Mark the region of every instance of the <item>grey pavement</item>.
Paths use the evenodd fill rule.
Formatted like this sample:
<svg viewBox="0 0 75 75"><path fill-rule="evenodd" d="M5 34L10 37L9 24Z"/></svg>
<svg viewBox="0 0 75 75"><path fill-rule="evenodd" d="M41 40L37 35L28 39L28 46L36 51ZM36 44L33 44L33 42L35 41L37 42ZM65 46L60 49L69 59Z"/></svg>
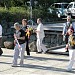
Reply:
<svg viewBox="0 0 75 75"><path fill-rule="evenodd" d="M63 54L59 55L60 51L61 53L65 53L65 52L64 48L62 48L55 50L59 53L57 54L51 54L53 53L45 54L36 54L36 52L31 52L31 56L29 58L26 54L25 52L24 65L23 67L19 66L17 67L13 67L11 66L12 64L14 50L10 49L2 48L4 52L2 56L0 56L0 75L75 75L75 69L73 66L73 70L71 72L67 72L66 69L67 66L69 61L69 56L67 55L61 55ZM18 62L19 64L19 60L20 60L19 58Z"/></svg>

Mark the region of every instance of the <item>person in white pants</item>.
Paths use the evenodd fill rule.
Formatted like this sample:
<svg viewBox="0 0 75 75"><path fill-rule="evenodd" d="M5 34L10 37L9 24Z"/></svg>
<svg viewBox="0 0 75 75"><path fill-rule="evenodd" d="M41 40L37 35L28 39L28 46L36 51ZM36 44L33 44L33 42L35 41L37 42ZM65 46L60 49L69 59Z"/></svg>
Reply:
<svg viewBox="0 0 75 75"><path fill-rule="evenodd" d="M25 42L25 32L20 28L19 23L15 23L14 26L14 27L16 30L16 31L14 35L14 39L15 37L14 43L15 45L14 50L13 63L12 67L16 67L17 65L17 60L20 54L20 66L23 66L24 60L24 53L26 48L24 47L26 47Z"/></svg>
<svg viewBox="0 0 75 75"><path fill-rule="evenodd" d="M70 61L69 62L68 69L66 70L71 71L73 66L73 65L75 62L75 49L70 49L69 52L69 57Z"/></svg>
<svg viewBox="0 0 75 75"><path fill-rule="evenodd" d="M37 20L37 24L38 24L36 32L37 36L37 49L38 53L41 53L43 50L43 53L46 53L47 49L43 43L42 43L44 36L45 38L44 29L41 18L38 18Z"/></svg>
<svg viewBox="0 0 75 75"><path fill-rule="evenodd" d="M22 51L20 48L19 50L18 44L16 44L14 49L15 53L14 51L14 56L13 65L11 66L17 66L17 60L19 56L20 53L20 66L24 65L23 64L24 55L25 49L25 43L20 45L22 47Z"/></svg>
<svg viewBox="0 0 75 75"><path fill-rule="evenodd" d="M70 36L69 37L69 64L67 68L67 71L71 71L74 63L75 63L75 40L73 40L73 36L74 28L73 27L69 29L68 32ZM75 36L75 35L74 34L74 36Z"/></svg>

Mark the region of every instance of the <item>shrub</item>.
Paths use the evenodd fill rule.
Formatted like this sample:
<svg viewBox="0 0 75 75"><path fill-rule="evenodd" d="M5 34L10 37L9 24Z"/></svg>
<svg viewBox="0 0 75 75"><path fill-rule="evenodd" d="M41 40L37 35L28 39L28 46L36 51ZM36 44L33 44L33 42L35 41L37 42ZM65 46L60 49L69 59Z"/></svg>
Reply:
<svg viewBox="0 0 75 75"><path fill-rule="evenodd" d="M21 7L11 7L8 9L3 8L5 7L0 7L0 22L4 20L7 22L20 22L21 24L21 20L24 18L30 19L30 8L25 7L27 8ZM56 14L54 14L48 13L48 10L42 7L41 8L37 8L33 9L32 13L33 11L33 19L35 22L37 18L40 17L45 21L47 22L49 20L50 21L55 20L53 21L57 20ZM53 18L53 19L52 20L52 18Z"/></svg>
<svg viewBox="0 0 75 75"><path fill-rule="evenodd" d="M22 20L23 18L27 18L28 20L29 15L26 9L22 7L12 7L8 9L10 10L6 9L2 8L4 7L0 7L0 22L2 20L6 20L8 22L13 22Z"/></svg>

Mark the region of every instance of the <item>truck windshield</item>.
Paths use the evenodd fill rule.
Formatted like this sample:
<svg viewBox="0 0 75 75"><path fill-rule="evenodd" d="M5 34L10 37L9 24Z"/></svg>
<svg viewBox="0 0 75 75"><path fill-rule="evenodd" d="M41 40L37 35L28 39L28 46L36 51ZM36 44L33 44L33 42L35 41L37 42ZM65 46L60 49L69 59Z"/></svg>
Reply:
<svg viewBox="0 0 75 75"><path fill-rule="evenodd" d="M67 8L68 4L55 4L55 8Z"/></svg>

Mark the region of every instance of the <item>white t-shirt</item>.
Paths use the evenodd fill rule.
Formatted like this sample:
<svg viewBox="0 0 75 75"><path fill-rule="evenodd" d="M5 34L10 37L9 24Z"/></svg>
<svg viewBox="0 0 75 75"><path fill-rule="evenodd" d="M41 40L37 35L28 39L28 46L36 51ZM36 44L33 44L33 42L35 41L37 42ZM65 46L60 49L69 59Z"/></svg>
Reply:
<svg viewBox="0 0 75 75"><path fill-rule="evenodd" d="M40 31L38 32L37 33L37 38L44 38L45 37L43 24L41 22L37 27L37 31Z"/></svg>
<svg viewBox="0 0 75 75"><path fill-rule="evenodd" d="M0 24L0 37L2 37L2 26Z"/></svg>

